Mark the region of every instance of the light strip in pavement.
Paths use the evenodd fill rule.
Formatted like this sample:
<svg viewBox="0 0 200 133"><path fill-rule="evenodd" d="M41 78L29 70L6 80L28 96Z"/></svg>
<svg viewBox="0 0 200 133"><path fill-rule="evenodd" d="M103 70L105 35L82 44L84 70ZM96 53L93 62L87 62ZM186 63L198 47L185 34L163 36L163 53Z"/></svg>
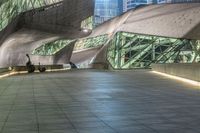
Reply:
<svg viewBox="0 0 200 133"><path fill-rule="evenodd" d="M170 75L165 73L154 71L151 72L164 76L169 77L169 78L181 81L188 83L195 86L199 86L200 88L200 82L188 79L176 76Z"/></svg>

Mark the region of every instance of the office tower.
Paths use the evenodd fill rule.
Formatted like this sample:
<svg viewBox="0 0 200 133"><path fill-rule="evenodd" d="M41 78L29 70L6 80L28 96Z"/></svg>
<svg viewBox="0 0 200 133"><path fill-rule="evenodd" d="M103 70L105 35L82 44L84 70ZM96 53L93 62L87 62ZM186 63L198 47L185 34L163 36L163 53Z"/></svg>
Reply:
<svg viewBox="0 0 200 133"><path fill-rule="evenodd" d="M94 19L95 25L98 25L110 19L123 13L123 1L121 0L96 0L95 2L95 6Z"/></svg>
<svg viewBox="0 0 200 133"><path fill-rule="evenodd" d="M155 3L157 3L152 0L123 0L123 12L125 12L129 10L137 7L137 6L149 4Z"/></svg>

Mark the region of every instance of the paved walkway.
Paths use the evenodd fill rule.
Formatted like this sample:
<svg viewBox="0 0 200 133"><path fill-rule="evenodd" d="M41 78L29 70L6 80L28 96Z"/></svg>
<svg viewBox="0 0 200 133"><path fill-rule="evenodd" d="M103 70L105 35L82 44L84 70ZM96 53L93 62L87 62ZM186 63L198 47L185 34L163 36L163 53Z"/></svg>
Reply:
<svg viewBox="0 0 200 133"><path fill-rule="evenodd" d="M117 72L101 71L91 71L78 71L51 73L45 74L21 75L0 79L0 133L200 133L200 89L179 81L172 80L152 73L148 71L144 71L140 70L136 71L121 71Z"/></svg>

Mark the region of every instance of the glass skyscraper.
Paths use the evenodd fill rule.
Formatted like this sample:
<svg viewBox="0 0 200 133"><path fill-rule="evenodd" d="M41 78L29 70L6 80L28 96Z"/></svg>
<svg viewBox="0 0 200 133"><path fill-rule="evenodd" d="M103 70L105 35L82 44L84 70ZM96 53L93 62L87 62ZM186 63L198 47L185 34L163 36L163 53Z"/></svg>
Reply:
<svg viewBox="0 0 200 133"><path fill-rule="evenodd" d="M157 0L158 5L159 4L164 3L170 3L172 1L170 0Z"/></svg>
<svg viewBox="0 0 200 133"><path fill-rule="evenodd" d="M153 0L123 0L123 12L125 12L131 9L136 8L136 7L142 5L151 4L155 1Z"/></svg>
<svg viewBox="0 0 200 133"><path fill-rule="evenodd" d="M123 13L123 0L95 0L95 12L94 19L95 25L98 25L110 19Z"/></svg>

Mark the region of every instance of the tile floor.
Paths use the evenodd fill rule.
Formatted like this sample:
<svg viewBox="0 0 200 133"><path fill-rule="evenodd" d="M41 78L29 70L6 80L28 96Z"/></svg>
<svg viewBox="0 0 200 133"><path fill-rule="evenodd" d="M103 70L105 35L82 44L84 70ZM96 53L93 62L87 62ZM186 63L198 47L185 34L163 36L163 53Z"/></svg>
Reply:
<svg viewBox="0 0 200 133"><path fill-rule="evenodd" d="M189 85L189 84L174 80L154 74L149 71L140 70L132 71L117 71L113 72L109 71L85 70L78 71L50 73L25 75L19 75L6 78L0 80L0 133L200 133L200 88Z"/></svg>

